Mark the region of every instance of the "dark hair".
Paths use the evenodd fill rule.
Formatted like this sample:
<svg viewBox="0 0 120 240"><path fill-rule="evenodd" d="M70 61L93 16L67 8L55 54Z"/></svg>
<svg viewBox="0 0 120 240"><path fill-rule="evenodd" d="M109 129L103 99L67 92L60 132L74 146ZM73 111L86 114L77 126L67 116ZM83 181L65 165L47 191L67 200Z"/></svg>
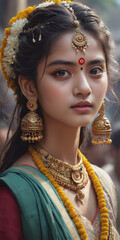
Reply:
<svg viewBox="0 0 120 240"><path fill-rule="evenodd" d="M48 57L51 48L54 42L59 36L65 32L69 31L73 31L75 28L73 17L72 15L64 6L55 4L44 8L37 8L29 15L28 19L28 23L24 26L23 30L19 36L19 48L16 56L16 60L12 67L14 72L16 76L15 82L17 89L15 93L17 96L17 104L16 106L18 123L18 127L14 135L11 139L7 148L8 149L3 160L1 171L2 171L9 167L22 155L26 152L28 147L28 143L23 142L20 137L21 133L20 124L23 117L27 112L26 103L26 99L21 92L18 82L19 75L25 76L28 79L36 82L37 67L43 57ZM95 12L88 7L82 4L72 4L75 14L80 23L80 27L85 30L92 35L97 39L102 48L105 55L107 69L109 76L112 69L112 63L113 59L110 54L111 53L112 41L108 30L100 18L96 14ZM80 143L82 142L83 138L83 129L80 138ZM40 33L42 35L42 39L40 42L39 40ZM33 35L36 41L35 43L32 41ZM40 109L37 113L41 114Z"/></svg>

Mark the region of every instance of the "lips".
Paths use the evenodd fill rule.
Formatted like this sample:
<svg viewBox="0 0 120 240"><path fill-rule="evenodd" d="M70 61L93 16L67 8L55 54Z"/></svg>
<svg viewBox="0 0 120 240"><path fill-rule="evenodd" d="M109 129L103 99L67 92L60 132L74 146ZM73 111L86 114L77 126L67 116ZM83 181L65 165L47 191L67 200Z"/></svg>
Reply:
<svg viewBox="0 0 120 240"><path fill-rule="evenodd" d="M71 106L71 108L75 108L79 107L83 108L81 107L92 107L92 104L90 102L86 101L81 101L77 103L76 104Z"/></svg>

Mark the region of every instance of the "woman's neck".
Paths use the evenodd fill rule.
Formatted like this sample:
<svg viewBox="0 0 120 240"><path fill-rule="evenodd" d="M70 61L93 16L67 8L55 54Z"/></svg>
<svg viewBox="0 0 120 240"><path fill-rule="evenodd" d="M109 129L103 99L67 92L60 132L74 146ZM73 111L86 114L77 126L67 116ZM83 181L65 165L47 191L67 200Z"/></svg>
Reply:
<svg viewBox="0 0 120 240"><path fill-rule="evenodd" d="M64 125L60 123L56 125L54 124L48 124L50 125L46 127L43 139L40 143L40 146L56 158L60 159L62 161L70 164L73 165L77 164L77 151L79 144L80 128L73 128L65 125L63 126Z"/></svg>

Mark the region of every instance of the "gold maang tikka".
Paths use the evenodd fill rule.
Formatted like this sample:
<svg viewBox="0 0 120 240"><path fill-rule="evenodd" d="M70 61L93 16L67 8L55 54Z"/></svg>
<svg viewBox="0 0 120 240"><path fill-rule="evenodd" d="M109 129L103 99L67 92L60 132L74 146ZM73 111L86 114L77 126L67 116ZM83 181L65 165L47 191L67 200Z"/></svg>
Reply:
<svg viewBox="0 0 120 240"><path fill-rule="evenodd" d="M79 26L79 22L78 21L74 21L74 23L76 26L77 27L72 39L72 46L78 53L78 50L82 50L85 54L85 51L88 46L86 37L80 30Z"/></svg>
<svg viewBox="0 0 120 240"><path fill-rule="evenodd" d="M75 192L76 194L76 201L79 201L82 205L84 204L83 200L85 196L85 195L82 190L84 189L88 182L88 175L85 167L82 161L81 155L79 149L78 152L78 164L73 166L70 165L70 164L60 161L62 160L57 159L52 156L47 152L39 146L40 145L36 143L34 146L34 149L37 153L45 166L48 170L49 172L58 183L60 185Z"/></svg>
<svg viewBox="0 0 120 240"><path fill-rule="evenodd" d="M74 24L76 27L75 33L74 34L72 38L72 46L76 51L77 53L79 49L80 50L84 52L85 54L85 51L88 46L87 39L85 35L80 31L80 25L79 21L78 21L76 16L75 15L74 11L72 7L71 8L67 2L65 5L72 15L74 20Z"/></svg>

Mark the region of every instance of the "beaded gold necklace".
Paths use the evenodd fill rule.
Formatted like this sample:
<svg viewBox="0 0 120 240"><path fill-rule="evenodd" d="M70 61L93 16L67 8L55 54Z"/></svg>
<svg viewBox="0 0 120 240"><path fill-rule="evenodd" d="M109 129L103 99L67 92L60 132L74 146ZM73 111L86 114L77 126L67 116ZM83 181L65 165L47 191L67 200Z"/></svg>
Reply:
<svg viewBox="0 0 120 240"><path fill-rule="evenodd" d="M80 236L81 240L88 240L87 234L82 222L80 220L78 216L78 215L74 209L74 207L67 197L64 192L59 185L55 180L51 174L49 173L48 169L44 166L43 162L40 158L39 154L36 152L32 146L29 146L29 151L32 156L33 160L40 171L41 172L47 177L52 184L56 190L62 201L70 217L73 221L77 229ZM83 154L81 154L83 162L90 178L91 178L92 183L96 193L98 202L98 206L100 210L101 216L100 214L101 229L101 233L100 240L106 240L108 239L109 229L109 221L108 210L106 206L106 202L104 198L104 192L101 185L99 178L96 175L91 165L87 160Z"/></svg>
<svg viewBox="0 0 120 240"><path fill-rule="evenodd" d="M82 160L80 152L78 150L78 164L73 166L71 166L71 165L53 157L47 152L43 149L37 144L34 147L36 151L40 157L43 162L45 166L48 170L49 172L60 185L76 192L76 200L80 202L82 205L84 204L83 199L85 196L83 192L82 191L83 187L84 189L85 187L88 182L88 175L85 167L83 163L82 164Z"/></svg>

